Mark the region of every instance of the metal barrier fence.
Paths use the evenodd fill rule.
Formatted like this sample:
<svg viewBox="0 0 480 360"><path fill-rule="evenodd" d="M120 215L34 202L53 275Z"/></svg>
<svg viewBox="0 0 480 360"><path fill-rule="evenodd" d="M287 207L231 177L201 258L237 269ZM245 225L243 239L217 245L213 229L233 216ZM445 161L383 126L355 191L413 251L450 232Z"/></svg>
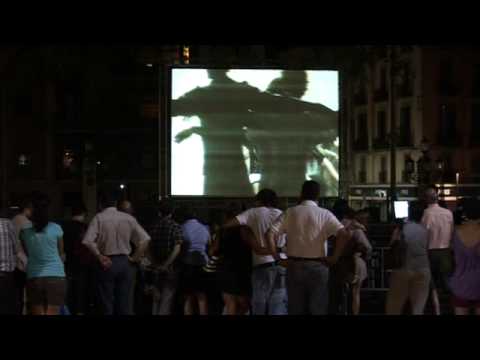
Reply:
<svg viewBox="0 0 480 360"><path fill-rule="evenodd" d="M391 248L384 246L377 246L373 248L372 253L370 258L367 262L368 278L363 287L364 290L387 291L389 287L389 278L391 270L385 268L385 254Z"/></svg>

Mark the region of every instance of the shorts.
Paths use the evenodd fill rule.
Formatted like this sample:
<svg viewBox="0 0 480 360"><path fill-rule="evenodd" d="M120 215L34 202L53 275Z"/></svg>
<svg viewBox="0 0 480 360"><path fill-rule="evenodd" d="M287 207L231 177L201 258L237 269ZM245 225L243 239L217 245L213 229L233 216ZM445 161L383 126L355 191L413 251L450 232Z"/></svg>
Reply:
<svg viewBox="0 0 480 360"><path fill-rule="evenodd" d="M220 290L224 293L237 296L245 296L250 297L252 292L252 285L251 276L250 272L242 271L223 270L218 272L218 282Z"/></svg>
<svg viewBox="0 0 480 360"><path fill-rule="evenodd" d="M66 290L66 280L62 277L41 277L37 278L28 279L26 287L27 297L30 304L36 306L43 306L47 305L52 306L61 306L65 304Z"/></svg>
<svg viewBox="0 0 480 360"><path fill-rule="evenodd" d="M480 299L476 300L470 300L464 299L453 295L452 300L452 304L454 307L463 308L473 308L477 309L480 308Z"/></svg>

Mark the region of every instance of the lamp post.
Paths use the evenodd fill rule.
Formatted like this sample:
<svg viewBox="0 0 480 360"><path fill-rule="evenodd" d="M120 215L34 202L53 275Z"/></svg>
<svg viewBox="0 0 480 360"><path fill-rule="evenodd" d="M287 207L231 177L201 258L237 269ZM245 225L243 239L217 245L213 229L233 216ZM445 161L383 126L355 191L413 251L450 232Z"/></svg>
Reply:
<svg viewBox="0 0 480 360"><path fill-rule="evenodd" d="M390 210L391 220L394 220L394 203L396 199L396 145L397 137L395 131L396 127L395 116L395 98L394 94L395 82L395 77L396 71L394 61L395 61L394 46L389 46L389 83L390 111Z"/></svg>

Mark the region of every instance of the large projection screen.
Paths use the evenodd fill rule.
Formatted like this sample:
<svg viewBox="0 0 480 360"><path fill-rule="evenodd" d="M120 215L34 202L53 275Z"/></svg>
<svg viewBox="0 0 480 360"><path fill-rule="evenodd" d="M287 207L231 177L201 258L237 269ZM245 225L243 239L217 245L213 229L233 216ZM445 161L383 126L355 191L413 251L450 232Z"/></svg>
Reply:
<svg viewBox="0 0 480 360"><path fill-rule="evenodd" d="M185 68L171 68L170 114L171 118L171 196L249 197L265 187L275 190L279 196L298 196L304 180L317 180L321 185L322 196L338 196L338 149L339 145L338 132L339 86L338 71L314 70L237 69Z"/></svg>

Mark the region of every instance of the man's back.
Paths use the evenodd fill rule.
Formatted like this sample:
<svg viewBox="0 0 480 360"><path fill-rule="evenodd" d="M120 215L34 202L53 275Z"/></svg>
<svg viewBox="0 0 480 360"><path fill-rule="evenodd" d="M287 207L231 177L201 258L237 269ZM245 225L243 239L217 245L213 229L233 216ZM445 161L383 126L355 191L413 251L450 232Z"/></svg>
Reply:
<svg viewBox="0 0 480 360"><path fill-rule="evenodd" d="M282 211L278 209L269 207L262 206L250 209L237 216L237 219L240 224L249 226L260 245L266 246L267 242L265 238L265 235L273 223L282 213ZM254 265L275 261L272 256L261 256L253 253L253 259Z"/></svg>
<svg viewBox="0 0 480 360"><path fill-rule="evenodd" d="M95 259L88 249L82 244L83 237L87 230L87 225L81 221L71 220L65 222L62 226L64 233L63 240L64 238L64 248L66 256L66 267L68 271L72 270L72 266L83 265L90 265L94 263Z"/></svg>
<svg viewBox="0 0 480 360"><path fill-rule="evenodd" d="M83 243L86 244L96 241L98 248L102 254L109 256L114 255L129 255L131 251L130 241L137 245L141 242L150 240L150 238L138 223L135 218L128 214L118 211L115 207L110 207L95 216L86 233Z"/></svg>
<svg viewBox="0 0 480 360"><path fill-rule="evenodd" d="M439 249L448 248L450 245L454 224L453 215L451 211L441 207L437 204L431 204L424 212L422 223L427 229L429 233L429 249Z"/></svg>
<svg viewBox="0 0 480 360"><path fill-rule="evenodd" d="M178 243L182 243L183 239L182 229L180 225L175 222L171 217L165 217L157 220L157 222L152 226L151 233L152 238L150 244L151 253L155 264L160 264L166 260L173 250L174 246Z"/></svg>
<svg viewBox="0 0 480 360"><path fill-rule="evenodd" d="M298 205L287 210L283 222L282 227L287 236L287 250L288 256L309 258L322 257L326 256L326 242L329 237L336 234L339 229L343 226L330 211L319 207L315 202L307 200Z"/></svg>

